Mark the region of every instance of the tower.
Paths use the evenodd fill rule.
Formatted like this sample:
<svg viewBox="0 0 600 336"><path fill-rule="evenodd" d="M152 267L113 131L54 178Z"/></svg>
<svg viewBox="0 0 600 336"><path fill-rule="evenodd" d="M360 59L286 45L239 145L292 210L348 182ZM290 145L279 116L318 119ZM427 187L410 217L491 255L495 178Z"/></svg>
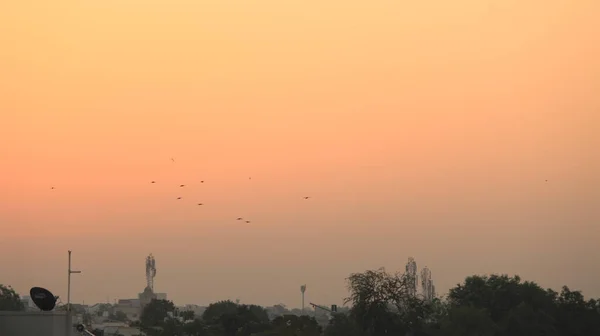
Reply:
<svg viewBox="0 0 600 336"><path fill-rule="evenodd" d="M421 281L422 293L424 300L429 301L433 300L435 296L435 286L434 288L433 282L431 278L431 271L427 268L429 267L426 267L422 269L421 274Z"/></svg>
<svg viewBox="0 0 600 336"><path fill-rule="evenodd" d="M147 288L152 292L154 292L154 278L156 275L156 269L155 260L151 253L146 259L146 274Z"/></svg>
<svg viewBox="0 0 600 336"><path fill-rule="evenodd" d="M406 270L405 274L407 279L407 290L408 294L412 296L416 296L417 292L417 265L413 257L409 257L406 266Z"/></svg>
<svg viewBox="0 0 600 336"><path fill-rule="evenodd" d="M304 314L305 305L304 296L306 289L306 285L302 285L300 288L301 292L302 302L302 314Z"/></svg>

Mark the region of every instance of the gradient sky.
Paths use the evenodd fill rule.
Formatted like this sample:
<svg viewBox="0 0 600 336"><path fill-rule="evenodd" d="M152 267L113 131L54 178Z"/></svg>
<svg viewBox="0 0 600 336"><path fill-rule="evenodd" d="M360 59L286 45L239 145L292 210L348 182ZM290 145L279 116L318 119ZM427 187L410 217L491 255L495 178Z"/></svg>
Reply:
<svg viewBox="0 0 600 336"><path fill-rule="evenodd" d="M73 277L72 300L86 303L134 297L145 287L144 257L153 252L157 263L156 292L166 292L177 304L204 304L224 298L253 303L300 305L300 285L307 283L307 301L324 304L340 303L346 295L344 280L349 274L383 266L391 270L402 269L409 255L430 268L438 290L443 293L470 274L499 273L517 274L553 289L565 284L589 296L600 297L600 93L600 3L596 0L436 0L422 1L178 0L27 1L9 0L0 3L0 99L0 283L10 284L23 294L32 286L44 286L66 299L67 249L73 250L73 267L84 272ZM234 220L239 216L253 220L250 225Z"/></svg>

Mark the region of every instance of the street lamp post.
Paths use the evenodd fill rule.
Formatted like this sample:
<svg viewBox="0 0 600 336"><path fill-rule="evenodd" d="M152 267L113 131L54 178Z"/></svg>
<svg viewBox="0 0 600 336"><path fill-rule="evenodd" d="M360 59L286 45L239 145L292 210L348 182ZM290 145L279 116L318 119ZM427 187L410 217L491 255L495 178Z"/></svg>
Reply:
<svg viewBox="0 0 600 336"><path fill-rule="evenodd" d="M72 252L70 249L68 252L68 283L67 302L67 311L70 312L71 310L70 298L71 284L71 274L78 274L82 272L80 271L75 271L71 269L71 256Z"/></svg>

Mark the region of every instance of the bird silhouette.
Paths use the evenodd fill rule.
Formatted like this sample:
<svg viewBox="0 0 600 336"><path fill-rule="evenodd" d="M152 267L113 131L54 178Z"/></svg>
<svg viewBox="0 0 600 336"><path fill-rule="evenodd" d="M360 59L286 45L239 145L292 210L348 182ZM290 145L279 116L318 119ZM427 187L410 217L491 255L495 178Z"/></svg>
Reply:
<svg viewBox="0 0 600 336"><path fill-rule="evenodd" d="M305 196L304 199L306 200L312 198L309 196Z"/></svg>
<svg viewBox="0 0 600 336"><path fill-rule="evenodd" d="M175 162L174 158L171 158L172 162L174 163Z"/></svg>
<svg viewBox="0 0 600 336"><path fill-rule="evenodd" d="M200 183L204 183L204 180L201 180Z"/></svg>
<svg viewBox="0 0 600 336"><path fill-rule="evenodd" d="M186 186L182 184L178 187L184 187Z"/></svg>
<svg viewBox="0 0 600 336"><path fill-rule="evenodd" d="M239 220L237 221L244 219L241 217L239 217L235 220Z"/></svg>
<svg viewBox="0 0 600 336"><path fill-rule="evenodd" d="M245 223L251 223L251 221L247 220L246 219Z"/></svg>
<svg viewBox="0 0 600 336"><path fill-rule="evenodd" d="M198 203L199 206L202 206L204 204L202 203Z"/></svg>
<svg viewBox="0 0 600 336"><path fill-rule="evenodd" d="M156 183L156 181L151 181L152 184Z"/></svg>
<svg viewBox="0 0 600 336"><path fill-rule="evenodd" d="M51 189L55 189L54 185L53 187L52 185Z"/></svg>
<svg viewBox="0 0 600 336"><path fill-rule="evenodd" d="M182 199L182 197L177 197L177 201L178 200Z"/></svg>

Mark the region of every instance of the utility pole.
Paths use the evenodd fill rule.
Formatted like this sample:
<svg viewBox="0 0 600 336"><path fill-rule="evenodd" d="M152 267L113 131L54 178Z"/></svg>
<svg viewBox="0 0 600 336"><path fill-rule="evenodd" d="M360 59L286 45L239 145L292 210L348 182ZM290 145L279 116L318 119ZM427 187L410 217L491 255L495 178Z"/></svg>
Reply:
<svg viewBox="0 0 600 336"><path fill-rule="evenodd" d="M70 298L71 282L71 274L78 274L82 272L80 271L73 271L71 268L71 256L72 252L70 249L68 252L68 283L67 302L67 311L70 312L71 310Z"/></svg>

